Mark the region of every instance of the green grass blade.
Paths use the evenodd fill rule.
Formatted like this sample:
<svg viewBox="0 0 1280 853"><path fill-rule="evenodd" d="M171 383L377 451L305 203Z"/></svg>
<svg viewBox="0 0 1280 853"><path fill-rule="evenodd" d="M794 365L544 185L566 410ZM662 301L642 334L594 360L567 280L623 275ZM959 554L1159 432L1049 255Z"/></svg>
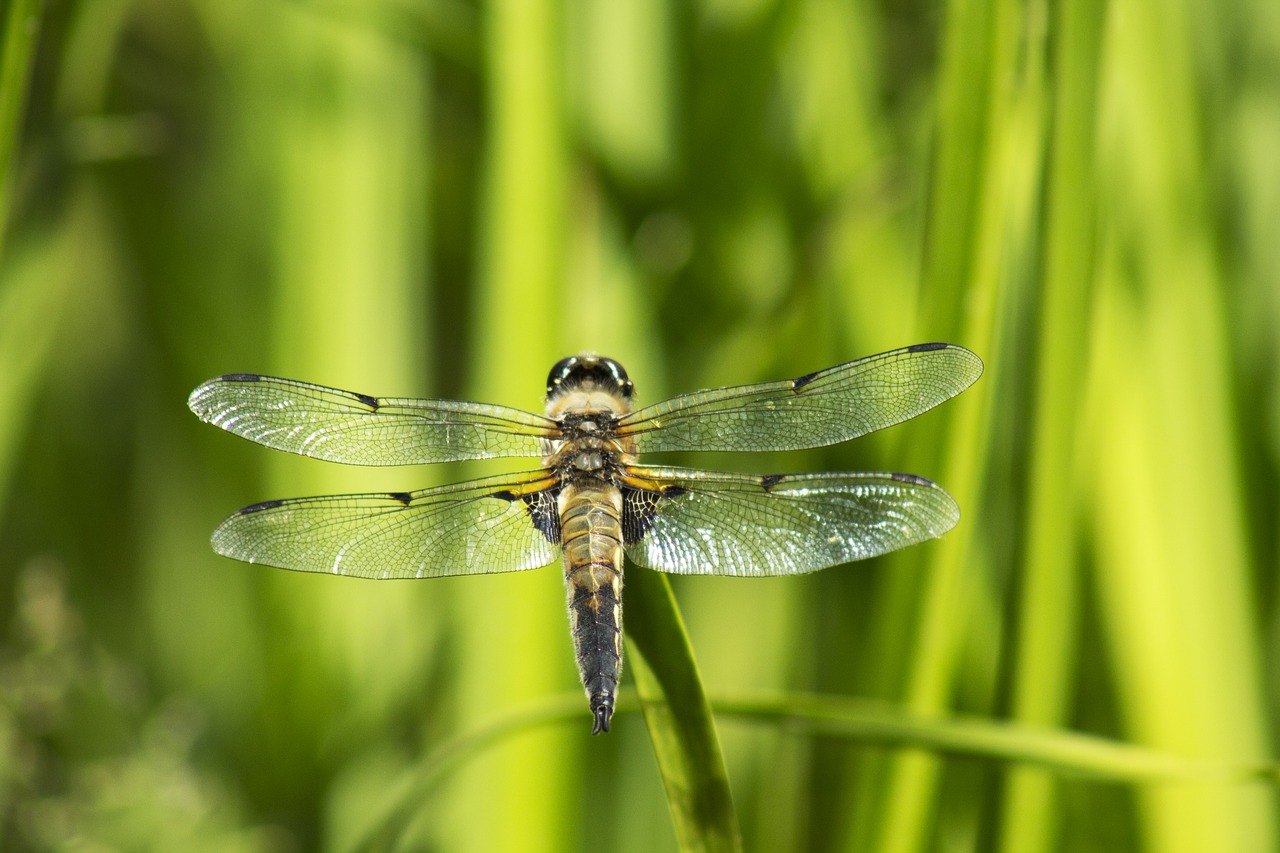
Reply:
<svg viewBox="0 0 1280 853"><path fill-rule="evenodd" d="M628 572L626 584L629 669L639 697L665 787L676 834L683 851L740 851L741 838L717 735L682 620L666 577L656 572L633 568Z"/></svg>
<svg viewBox="0 0 1280 853"><path fill-rule="evenodd" d="M1080 179L1093 165L1099 55L1106 9L1105 1L1059 4L1050 37L1054 40L1053 118L1046 206L1046 225L1033 431L1025 580L1019 605L1011 711L1018 720L1045 725L1058 725L1066 712L1074 672L1079 624L1079 554L1073 546L1080 536L1078 506L1072 498L1080 493L1075 447L1079 424L1062 413L1071 411L1084 392L1085 362L1079 357L1081 342L1088 339L1089 313L1095 277L1096 186ZM1055 835L1054 781L1042 773L1021 769L1010 775L1001 825L1005 849L1025 851L1051 849Z"/></svg>
<svg viewBox="0 0 1280 853"><path fill-rule="evenodd" d="M1269 631L1258 619L1274 594L1274 538L1249 535L1248 507L1260 500L1274 511L1274 490L1252 491L1244 488L1260 449L1241 452L1240 439L1261 416L1255 396L1230 382L1248 373L1237 364L1241 309L1227 310L1235 287L1212 216L1219 193L1213 183L1213 103L1201 88L1204 76L1200 65L1208 12L1145 1L1123 5L1109 21L1097 164L1113 200L1102 220L1098 309L1092 319L1086 451L1088 499L1097 546L1090 568L1116 701L1115 715L1126 738L1179 753L1249 760L1273 752L1275 643L1264 656L1256 639ZM1144 790L1136 802L1140 844L1164 851L1275 849L1280 833L1273 799L1247 792Z"/></svg>
<svg viewBox="0 0 1280 853"><path fill-rule="evenodd" d="M1101 781L1135 784L1165 781L1276 782L1280 777L1280 766L1273 764L1191 759L1160 750L1082 733L972 717L934 717L914 715L899 706L847 697L797 694L745 695L716 697L715 706L718 714L771 724L814 735L844 737L868 743L916 748L936 753L968 756L1031 765L1059 774L1091 777Z"/></svg>
<svg viewBox="0 0 1280 853"><path fill-rule="evenodd" d="M564 355L557 337L557 312L567 272L569 159L561 46L565 34L560 4L499 1L482 5L481 32L488 122L479 174L480 201L474 241L475 281L468 293L470 339L445 337L454 347L464 340L469 350L467 396L533 408L551 364ZM572 655L564 613L564 594L552 571L502 579L497 585L461 585L458 627L458 705L464 713L480 714L500 688L503 702L519 703L573 682ZM469 767L456 789L468 803L485 803L485 810L501 810L502 820L484 820L482 811L453 812L439 822L436 844L497 849L556 849L579 825L579 803L587 795L585 775L569 771L557 785L547 786L547 768L580 766L590 719L582 699L582 730L541 732L513 743ZM493 648L519 650L519 658L509 655L500 678L494 674Z"/></svg>
<svg viewBox="0 0 1280 853"><path fill-rule="evenodd" d="M0 251L3 247L8 213L9 195L12 190L13 172L18 138L30 86L31 71L37 43L42 9L42 0L10 0L5 18L0 51Z"/></svg>
<svg viewBox="0 0 1280 853"><path fill-rule="evenodd" d="M64 246L58 254L43 254L36 248L22 264L0 262L0 365L5 365L6 381L0 384L0 507L4 499L9 474L29 413L28 405L45 363L62 308L65 261L51 275L49 267L41 268L40 261L70 257ZM30 87L31 70L37 44L42 6L41 0L10 0L0 36L0 261L4 261L4 250L19 135ZM61 244L62 234L44 235L41 244ZM58 280L58 286L49 286L49 280Z"/></svg>
<svg viewBox="0 0 1280 853"><path fill-rule="evenodd" d="M899 599L915 606L897 611L895 633L906 623L918 623L908 649L901 650L903 700L916 713L939 713L950 705L952 687L957 681L970 610L974 605L974 575L981 570L982 535L973 520L982 495L994 420L989 414L1001 368L998 356L1004 316L999 308L1008 291L1010 226L1025 203L1026 172L1033 172L1038 142L1028 120L1028 99L1007 97L1016 74L1020 31L1026 25L1017 3L957 0L949 5L938 97L937 136L923 274L923 335L960 341L987 359L988 371L983 384L953 403L948 434L934 444L943 454L927 462L968 515L941 543L904 555L899 561L921 566L920 573L896 577ZM881 853L909 853L924 849L937 806L941 765L933 756L907 751L890 758L884 781L874 781L875 799L861 814L866 823L851 830L863 848Z"/></svg>

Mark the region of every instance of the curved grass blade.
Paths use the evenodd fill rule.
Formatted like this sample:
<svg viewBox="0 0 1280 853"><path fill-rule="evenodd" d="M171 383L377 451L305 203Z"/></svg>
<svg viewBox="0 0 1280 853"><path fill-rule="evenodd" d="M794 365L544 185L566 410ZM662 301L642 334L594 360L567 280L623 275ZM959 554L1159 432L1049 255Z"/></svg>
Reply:
<svg viewBox="0 0 1280 853"><path fill-rule="evenodd" d="M579 690L550 697L539 703L523 706L495 718L475 729L447 740L428 752L421 761L421 772L392 808L368 832L352 849L358 851L384 851L397 849L397 842L422 807L423 803L454 770L485 751L518 734L550 724L565 723L580 723L582 715L582 695Z"/></svg>
<svg viewBox="0 0 1280 853"><path fill-rule="evenodd" d="M702 687L685 629L666 577L656 572L629 568L626 581L629 670L638 695L666 792L676 835L682 851L740 851L743 844L711 711Z"/></svg>
<svg viewBox="0 0 1280 853"><path fill-rule="evenodd" d="M1083 777L1120 784L1138 784L1207 781L1231 784L1280 782L1280 765L1267 763L1221 762L1192 759L1137 745L1083 733L973 717L921 717L884 702L840 696L787 693L748 693L717 696L713 704L719 716L786 728L797 733L841 737L873 745L905 747L1012 764L1035 766L1058 775ZM507 739L550 724L578 725L582 710L582 694L574 690L519 708L436 746L423 757L420 774L392 807L352 849L359 851L391 850L427 800L457 767ZM738 845L736 833L678 832L683 849L740 849L719 841ZM645 680L657 678L651 669L632 655L632 669L643 668ZM665 581L661 576L635 571L628 591L634 591L636 576L647 575ZM661 707L665 704L660 696L643 702ZM628 715L635 709L621 705L617 714ZM682 760L690 764L687 746Z"/></svg>
<svg viewBox="0 0 1280 853"><path fill-rule="evenodd" d="M715 698L716 714L785 726L801 732L841 737L866 742L1036 766L1059 774L1083 776L1115 783L1140 783L1208 780L1219 782L1280 782L1280 764L1195 760L1148 747L1077 732L974 717L925 717L912 714L904 708L880 702L847 697L789 693L785 694L745 694Z"/></svg>

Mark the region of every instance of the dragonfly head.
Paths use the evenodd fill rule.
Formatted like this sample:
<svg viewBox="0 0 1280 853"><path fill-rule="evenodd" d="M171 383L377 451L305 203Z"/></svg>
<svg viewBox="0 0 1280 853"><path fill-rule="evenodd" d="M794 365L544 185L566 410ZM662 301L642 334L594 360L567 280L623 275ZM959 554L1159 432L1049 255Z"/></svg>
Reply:
<svg viewBox="0 0 1280 853"><path fill-rule="evenodd" d="M613 359L588 353L563 358L555 364L548 375L547 390L548 399L576 390L597 391L619 395L629 402L635 389L623 366Z"/></svg>

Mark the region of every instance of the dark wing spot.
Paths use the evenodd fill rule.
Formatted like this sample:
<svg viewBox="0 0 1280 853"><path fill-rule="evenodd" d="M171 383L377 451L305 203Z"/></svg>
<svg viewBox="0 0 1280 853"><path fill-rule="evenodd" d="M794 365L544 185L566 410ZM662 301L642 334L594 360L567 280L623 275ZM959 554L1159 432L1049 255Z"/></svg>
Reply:
<svg viewBox="0 0 1280 853"><path fill-rule="evenodd" d="M387 497L406 506L410 504L412 500L412 495L407 492L394 492L388 494Z"/></svg>
<svg viewBox="0 0 1280 853"><path fill-rule="evenodd" d="M655 491L623 488L623 506L622 525L624 545L630 546L639 542L651 527L661 495Z"/></svg>
<svg viewBox="0 0 1280 853"><path fill-rule="evenodd" d="M531 521L536 529L552 544L560 544L562 538L557 497L560 489L556 488L525 495L523 499L530 514Z"/></svg>
<svg viewBox="0 0 1280 853"><path fill-rule="evenodd" d="M230 382L254 382L262 380L262 376L258 374L246 373L233 373L218 377L218 380Z"/></svg>
<svg viewBox="0 0 1280 853"><path fill-rule="evenodd" d="M678 485L669 484L662 487L661 491L629 488L622 488L623 502L622 527L624 545L629 546L636 544L645 536L651 527L661 504L664 500L677 498L688 490Z"/></svg>
<svg viewBox="0 0 1280 853"><path fill-rule="evenodd" d="M509 490L504 490L493 493L492 497L510 502L517 500L523 501L533 526L552 544L561 544L561 531L557 497L560 491L558 487L523 495L518 495Z"/></svg>
<svg viewBox="0 0 1280 853"><path fill-rule="evenodd" d="M792 380L792 387L793 391L800 391L816 378L819 372L813 372L796 378Z"/></svg>
<svg viewBox="0 0 1280 853"><path fill-rule="evenodd" d="M931 480L917 475L905 473L895 473L889 474L893 479L903 482L911 483L916 485L927 486L931 487L935 485Z"/></svg>
<svg viewBox="0 0 1280 853"><path fill-rule="evenodd" d="M928 342L909 346L907 349L910 352L918 352L938 350L948 348L952 345L942 342Z"/></svg>
<svg viewBox="0 0 1280 853"><path fill-rule="evenodd" d="M779 474L771 474L769 475L765 475L760 478L760 484L764 489L769 490L783 479L785 475Z"/></svg>
<svg viewBox="0 0 1280 853"><path fill-rule="evenodd" d="M245 507L238 511L238 514L242 515L272 509L280 506L285 502L281 499L275 499L261 502Z"/></svg>
<svg viewBox="0 0 1280 853"><path fill-rule="evenodd" d="M378 400L372 396L353 392L355 397L362 403L372 410L376 411L379 407Z"/></svg>

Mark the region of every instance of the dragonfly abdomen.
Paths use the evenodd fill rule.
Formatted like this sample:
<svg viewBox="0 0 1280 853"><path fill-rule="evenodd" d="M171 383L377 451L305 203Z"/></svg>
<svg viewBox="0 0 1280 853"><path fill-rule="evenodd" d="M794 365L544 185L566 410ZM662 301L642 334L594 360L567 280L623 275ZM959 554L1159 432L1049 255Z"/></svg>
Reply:
<svg viewBox="0 0 1280 853"><path fill-rule="evenodd" d="M622 589L622 497L619 488L601 480L589 479L564 486L561 496L561 528L570 621L580 675L595 720L593 732L608 731L621 671Z"/></svg>

